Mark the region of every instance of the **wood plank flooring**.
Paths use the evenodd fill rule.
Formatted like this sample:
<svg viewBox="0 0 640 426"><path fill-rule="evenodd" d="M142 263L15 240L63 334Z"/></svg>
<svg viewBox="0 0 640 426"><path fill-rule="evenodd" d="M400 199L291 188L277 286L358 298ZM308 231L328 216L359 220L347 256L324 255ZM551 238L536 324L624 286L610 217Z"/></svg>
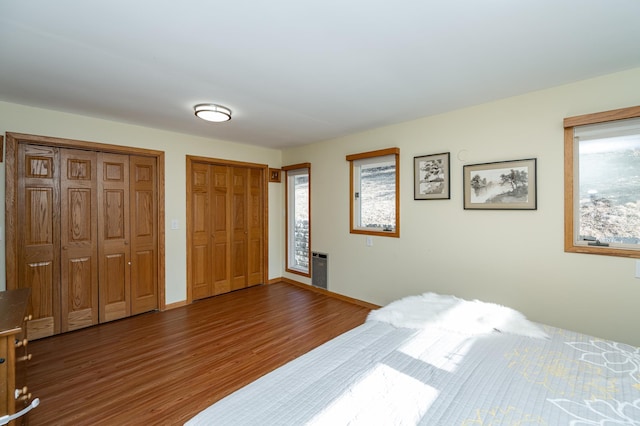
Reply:
<svg viewBox="0 0 640 426"><path fill-rule="evenodd" d="M279 283L246 289L196 302L191 305L163 312L150 313L65 334L30 342L29 347L33 357L29 364L28 379L30 392L42 401L30 414L29 421L30 426L47 425L180 425L209 405L259 377L338 335L363 323L370 309L285 283Z"/></svg>

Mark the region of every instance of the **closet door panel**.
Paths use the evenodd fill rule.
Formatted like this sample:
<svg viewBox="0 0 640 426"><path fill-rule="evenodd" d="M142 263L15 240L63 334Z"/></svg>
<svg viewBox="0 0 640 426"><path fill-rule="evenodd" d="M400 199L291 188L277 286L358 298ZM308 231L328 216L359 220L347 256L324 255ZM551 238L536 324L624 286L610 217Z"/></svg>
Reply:
<svg viewBox="0 0 640 426"><path fill-rule="evenodd" d="M131 234L131 313L136 314L158 309L157 278L158 255L157 250L158 215L157 196L157 169L155 157L130 156L130 163Z"/></svg>
<svg viewBox="0 0 640 426"><path fill-rule="evenodd" d="M212 264L213 286L213 292L209 295L216 295L229 292L232 289L230 276L230 270L231 254L229 249L230 241L230 216L229 212L230 206L230 190L231 168L225 166L211 165L212 173L212 186L213 190L212 199L212 215L209 220L213 229L213 259L208 263Z"/></svg>
<svg viewBox="0 0 640 426"><path fill-rule="evenodd" d="M157 271L164 266L164 260L158 258L160 247L158 213L163 188L157 188L164 178L156 176L164 157L161 152L114 147L119 154L102 152L106 145L51 137L10 133L7 139L7 216L7 289L31 288L29 311L33 319L27 322L27 338L36 339L156 309L160 306L158 283L164 279Z"/></svg>
<svg viewBox="0 0 640 426"><path fill-rule="evenodd" d="M92 276L95 269L94 261L96 256L80 256L72 254L68 259L67 263L62 265L62 269L65 273L63 280L66 284L62 291L64 299L62 308L63 312L62 331L70 331L86 327L98 323L98 318L97 299L95 295L97 292L97 286L92 282L96 279ZM65 258L64 252L61 257Z"/></svg>
<svg viewBox="0 0 640 426"><path fill-rule="evenodd" d="M264 197L263 188L264 184L263 179L263 173L261 169L250 169L249 174L248 218L248 223L247 227L248 233L248 245L247 266L248 270L247 285L250 286L264 283L264 259L263 255L264 237L263 201Z"/></svg>
<svg viewBox="0 0 640 426"><path fill-rule="evenodd" d="M18 266L17 271L17 288L32 288L30 311L34 319L28 323L27 332L29 340L49 336L60 332L60 268L59 264L60 224L59 209L60 197L58 180L59 172L57 165L59 152L56 148L20 144L18 148L18 162L17 166L18 182L17 196L18 200L17 229L18 244L17 249Z"/></svg>
<svg viewBox="0 0 640 426"><path fill-rule="evenodd" d="M97 207L96 172L97 156L95 152L67 149L60 149L60 177L61 219L60 223L61 263L61 332L70 331L98 323L98 283L97 236Z"/></svg>
<svg viewBox="0 0 640 426"><path fill-rule="evenodd" d="M265 208L265 168L237 164L197 159L187 163L190 171L188 200L189 206L189 248L188 283L191 293L191 299L195 300L229 292L265 282L264 225L266 215ZM206 276L212 277L213 289L205 285ZM208 231L209 241L205 236Z"/></svg>
<svg viewBox="0 0 640 426"><path fill-rule="evenodd" d="M237 167L232 167L232 181L231 226L231 289L235 290L247 287L247 206L247 193L248 177L249 169Z"/></svg>
<svg viewBox="0 0 640 426"><path fill-rule="evenodd" d="M130 303L130 281L129 264L131 260L129 238L129 220L130 216L129 199L129 155L98 153L98 183L99 195L98 200L99 222L100 322L106 322L130 316L131 312Z"/></svg>
<svg viewBox="0 0 640 426"><path fill-rule="evenodd" d="M100 285L100 322L102 323L126 317L130 315L128 262L129 256L127 252L111 253L100 258L101 263L100 270L101 274Z"/></svg>
<svg viewBox="0 0 640 426"><path fill-rule="evenodd" d="M191 265L190 265L192 297L195 300L210 297L213 278L211 272L210 256L212 235L210 229L209 193L210 171L210 167L204 164L193 163L191 173L191 216L190 220L191 230Z"/></svg>

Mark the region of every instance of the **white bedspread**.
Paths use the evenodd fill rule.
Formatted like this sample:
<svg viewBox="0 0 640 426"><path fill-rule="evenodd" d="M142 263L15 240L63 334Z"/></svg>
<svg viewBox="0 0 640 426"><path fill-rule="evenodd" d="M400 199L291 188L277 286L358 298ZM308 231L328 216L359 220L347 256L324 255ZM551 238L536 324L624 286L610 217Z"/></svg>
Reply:
<svg viewBox="0 0 640 426"><path fill-rule="evenodd" d="M640 425L640 349L628 345L595 339L588 336L547 326L541 327L548 339L531 338L505 332L468 334L452 332L441 327L399 328L387 323L371 319L363 325L346 333L263 377L214 404L189 421L187 425L444 425Z"/></svg>

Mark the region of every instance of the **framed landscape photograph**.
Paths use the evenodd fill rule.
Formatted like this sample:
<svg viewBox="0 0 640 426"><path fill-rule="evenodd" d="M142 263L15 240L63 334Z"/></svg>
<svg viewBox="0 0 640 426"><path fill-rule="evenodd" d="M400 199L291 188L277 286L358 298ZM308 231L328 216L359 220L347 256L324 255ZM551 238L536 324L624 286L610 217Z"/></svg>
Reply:
<svg viewBox="0 0 640 426"><path fill-rule="evenodd" d="M536 165L536 158L528 159L468 165L463 166L464 200L464 209L495 209L518 210L537 210Z"/></svg>
<svg viewBox="0 0 640 426"><path fill-rule="evenodd" d="M444 153L414 157L414 200L450 199L450 153Z"/></svg>

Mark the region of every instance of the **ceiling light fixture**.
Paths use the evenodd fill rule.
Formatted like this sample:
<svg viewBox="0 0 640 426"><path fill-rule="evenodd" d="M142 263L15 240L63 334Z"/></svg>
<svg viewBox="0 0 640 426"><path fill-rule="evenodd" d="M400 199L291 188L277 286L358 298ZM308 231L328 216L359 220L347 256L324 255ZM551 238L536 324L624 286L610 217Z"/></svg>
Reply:
<svg viewBox="0 0 640 426"><path fill-rule="evenodd" d="M231 116L232 112L229 108L219 105L215 104L199 104L194 106L195 115L200 118L207 121L216 122L223 122L231 120Z"/></svg>

